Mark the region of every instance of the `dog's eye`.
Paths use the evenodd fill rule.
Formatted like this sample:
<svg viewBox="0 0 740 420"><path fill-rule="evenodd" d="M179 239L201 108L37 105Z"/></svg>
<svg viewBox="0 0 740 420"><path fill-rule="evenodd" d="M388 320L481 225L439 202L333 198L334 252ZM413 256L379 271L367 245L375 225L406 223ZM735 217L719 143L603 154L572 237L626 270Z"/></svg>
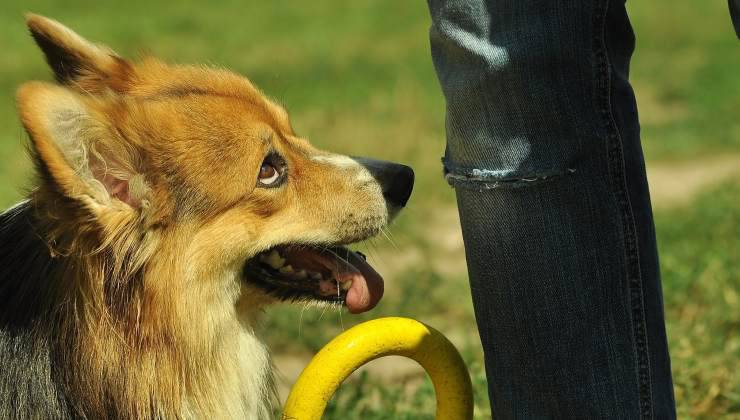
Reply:
<svg viewBox="0 0 740 420"><path fill-rule="evenodd" d="M257 185L259 187L271 188L280 187L287 178L287 165L283 157L275 152L270 152L264 159L262 163L258 174Z"/></svg>
<svg viewBox="0 0 740 420"><path fill-rule="evenodd" d="M280 179L280 173L270 162L264 161L261 166L258 177L258 181L261 185L270 186L274 184Z"/></svg>

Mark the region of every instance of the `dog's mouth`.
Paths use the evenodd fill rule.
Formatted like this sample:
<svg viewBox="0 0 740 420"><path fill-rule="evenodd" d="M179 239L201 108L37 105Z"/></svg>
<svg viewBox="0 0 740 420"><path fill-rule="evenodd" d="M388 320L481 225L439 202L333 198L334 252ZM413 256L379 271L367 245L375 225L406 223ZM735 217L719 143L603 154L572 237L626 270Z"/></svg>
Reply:
<svg viewBox="0 0 740 420"><path fill-rule="evenodd" d="M383 292L383 280L367 262L363 254L341 246L319 246L291 244L274 247L257 255L245 262L244 275L246 281L259 287L278 299L294 301L321 301L346 305L352 313L363 312L372 308L376 304Z"/></svg>

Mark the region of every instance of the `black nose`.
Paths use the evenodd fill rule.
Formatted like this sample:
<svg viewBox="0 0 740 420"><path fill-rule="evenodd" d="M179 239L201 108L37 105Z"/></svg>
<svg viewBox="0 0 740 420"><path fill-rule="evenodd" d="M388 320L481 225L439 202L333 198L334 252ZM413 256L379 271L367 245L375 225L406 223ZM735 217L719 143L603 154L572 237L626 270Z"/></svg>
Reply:
<svg viewBox="0 0 740 420"><path fill-rule="evenodd" d="M391 204L396 207L402 207L406 205L413 189L414 179L414 174L413 169L408 166L396 163L368 158L353 157L353 159L365 167L381 186L385 199Z"/></svg>

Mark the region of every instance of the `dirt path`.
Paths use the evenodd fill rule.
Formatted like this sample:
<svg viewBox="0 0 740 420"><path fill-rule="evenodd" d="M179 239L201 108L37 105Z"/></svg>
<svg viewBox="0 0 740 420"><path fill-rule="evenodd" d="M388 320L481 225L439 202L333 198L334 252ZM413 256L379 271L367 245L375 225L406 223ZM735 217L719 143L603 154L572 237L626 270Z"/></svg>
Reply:
<svg viewBox="0 0 740 420"><path fill-rule="evenodd" d="M648 163L647 167L648 177L653 205L657 209L663 209L677 207L688 204L701 192L734 176L740 175L740 155L728 155L678 163Z"/></svg>

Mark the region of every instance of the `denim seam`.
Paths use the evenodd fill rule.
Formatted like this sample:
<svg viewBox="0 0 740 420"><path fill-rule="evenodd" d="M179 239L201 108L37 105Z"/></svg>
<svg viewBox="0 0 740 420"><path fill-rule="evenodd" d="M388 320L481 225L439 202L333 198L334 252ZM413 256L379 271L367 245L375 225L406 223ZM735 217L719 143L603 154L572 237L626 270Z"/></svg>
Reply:
<svg viewBox="0 0 740 420"><path fill-rule="evenodd" d="M606 133L608 162L613 190L620 208L624 236L626 265L632 323L632 330L637 361L637 368L640 417L646 419L654 418L652 396L647 329L643 298L643 289L635 222L627 190L623 151L623 144L620 131L612 112L611 93L611 65L605 33L606 20L609 8L609 0L604 0L598 4L604 9L595 12L594 39L594 52L598 73L597 90L598 108Z"/></svg>
<svg viewBox="0 0 740 420"><path fill-rule="evenodd" d="M567 168L563 170L545 170L524 175L517 175L514 170L500 170L469 168L455 165L448 162L446 158L442 158L445 180L453 187L460 187L469 189L486 190L500 188L512 188L528 186L558 177L572 174L577 171L573 168Z"/></svg>

